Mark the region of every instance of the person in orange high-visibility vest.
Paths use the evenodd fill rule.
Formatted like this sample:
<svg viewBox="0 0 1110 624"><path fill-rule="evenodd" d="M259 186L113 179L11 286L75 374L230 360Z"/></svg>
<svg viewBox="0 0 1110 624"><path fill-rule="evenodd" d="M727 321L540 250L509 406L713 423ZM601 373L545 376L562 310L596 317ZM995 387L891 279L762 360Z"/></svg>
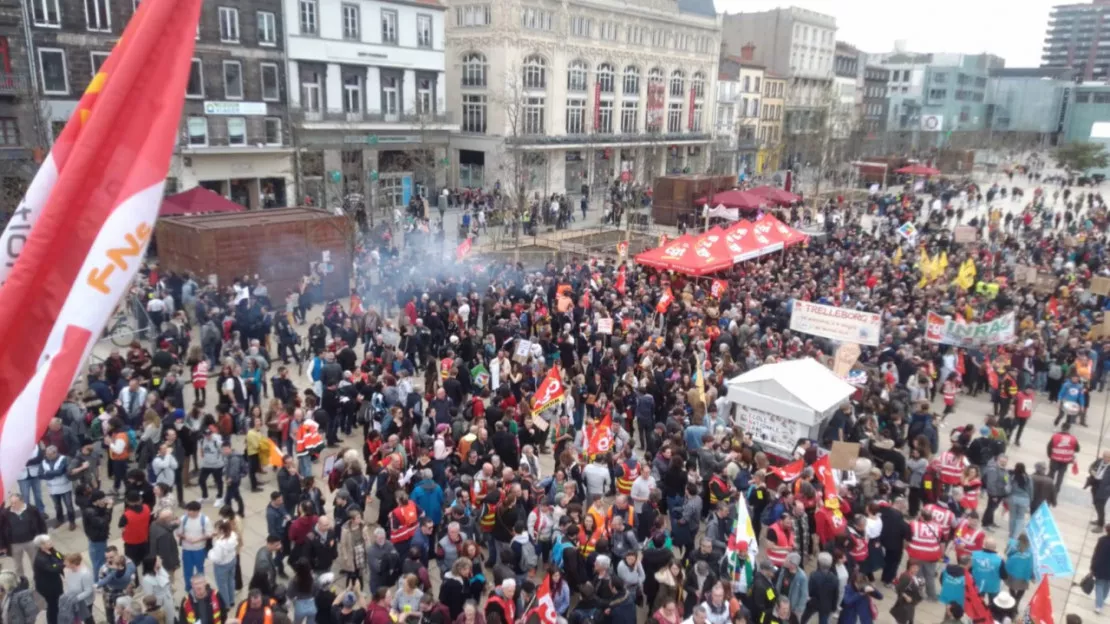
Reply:
<svg viewBox="0 0 1110 624"><path fill-rule="evenodd" d="M319 426L310 415L306 415L297 431L295 450L295 455L298 461L298 471L303 475L312 475L312 456L324 446L324 440L319 431Z"/></svg>
<svg viewBox="0 0 1110 624"><path fill-rule="evenodd" d="M1074 435L1070 433L1070 423L1066 421L1061 426L1059 431L1053 434L1047 446L1047 451L1050 461L1049 476L1054 479L1056 492L1058 493L1068 466L1074 464L1076 460L1076 456L1080 449L1078 441Z"/></svg>
<svg viewBox="0 0 1110 624"><path fill-rule="evenodd" d="M585 557L587 557L596 550L598 541L605 537L605 526L597 523L594 516L587 514L579 528L578 541L578 548L580 553Z"/></svg>
<svg viewBox="0 0 1110 624"><path fill-rule="evenodd" d="M780 518L768 527L766 535L767 541L767 558L771 563L780 568L784 566L788 555L795 550L796 542L792 528L793 522L785 522Z"/></svg>
<svg viewBox="0 0 1110 624"><path fill-rule="evenodd" d="M605 518L605 528L608 533L614 517L619 517L624 519L626 529L635 529L636 516L634 507L630 504L627 496L623 495L618 495L615 499L613 505L607 510Z"/></svg>
<svg viewBox="0 0 1110 624"><path fill-rule="evenodd" d="M602 496L594 494L592 498L592 502L587 511L586 515L590 517L594 520L594 526L600 528L604 531L607 525L606 520L607 510L603 510Z"/></svg>
<svg viewBox="0 0 1110 624"><path fill-rule="evenodd" d="M403 490L396 493L397 507L390 514L390 539L398 553L407 553L409 544L418 529L420 515L419 510Z"/></svg>
<svg viewBox="0 0 1110 624"><path fill-rule="evenodd" d="M180 606L178 621L187 624L225 624L227 607L225 602L215 589L210 587L204 575L198 574L193 576L190 582L191 591L187 593Z"/></svg>
<svg viewBox="0 0 1110 624"><path fill-rule="evenodd" d="M240 623L252 622L262 624L273 624L273 607L276 603L273 599L265 598L258 588L250 590L248 598L240 603L236 611L236 617Z"/></svg>

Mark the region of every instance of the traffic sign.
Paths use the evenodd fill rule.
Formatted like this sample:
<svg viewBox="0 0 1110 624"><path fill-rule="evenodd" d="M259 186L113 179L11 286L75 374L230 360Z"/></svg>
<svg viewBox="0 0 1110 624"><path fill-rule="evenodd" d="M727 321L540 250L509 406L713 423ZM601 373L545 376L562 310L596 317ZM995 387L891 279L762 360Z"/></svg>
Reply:
<svg viewBox="0 0 1110 624"><path fill-rule="evenodd" d="M371 170L369 173L369 179L372 181L377 181L379 178L379 172L376 170Z"/></svg>

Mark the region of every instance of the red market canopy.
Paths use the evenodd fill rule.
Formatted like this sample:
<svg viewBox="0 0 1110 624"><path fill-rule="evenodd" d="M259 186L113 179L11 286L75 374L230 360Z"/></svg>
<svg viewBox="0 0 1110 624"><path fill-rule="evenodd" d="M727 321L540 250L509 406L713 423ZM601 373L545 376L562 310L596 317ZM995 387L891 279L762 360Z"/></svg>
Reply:
<svg viewBox="0 0 1110 624"><path fill-rule="evenodd" d="M788 247L800 243L807 241L809 236L783 223L773 215L768 213L761 216L756 222L757 227L767 225L770 227L766 234L773 242L779 242Z"/></svg>
<svg viewBox="0 0 1110 624"><path fill-rule="evenodd" d="M670 270L675 270L674 266L681 266L682 261L690 250L697 239L690 235L683 235L657 248L640 253L634 258L637 263L659 269Z"/></svg>
<svg viewBox="0 0 1110 624"><path fill-rule="evenodd" d="M242 205L235 203L216 193L203 187L198 187L164 198L159 211L160 217L208 213L245 211Z"/></svg>
<svg viewBox="0 0 1110 624"><path fill-rule="evenodd" d="M641 253L634 259L640 264L663 270L669 270L692 276L704 276L730 268L735 263L724 244L725 232L716 227L699 237L685 235L674 240L661 247Z"/></svg>
<svg viewBox="0 0 1110 624"><path fill-rule="evenodd" d="M748 190L747 192L764 198L771 202L781 206L788 206L803 200L800 196L778 188L769 186L760 186Z"/></svg>
<svg viewBox="0 0 1110 624"><path fill-rule="evenodd" d="M941 172L937 169L924 165L918 164L914 164L896 170L895 172L899 174L918 176L930 176L939 175Z"/></svg>
<svg viewBox="0 0 1110 624"><path fill-rule="evenodd" d="M734 208L744 210L756 210L768 204L768 199L745 191L734 189L711 194L711 195L697 199L694 203L700 206L710 202L710 207L715 208L722 205L727 208Z"/></svg>

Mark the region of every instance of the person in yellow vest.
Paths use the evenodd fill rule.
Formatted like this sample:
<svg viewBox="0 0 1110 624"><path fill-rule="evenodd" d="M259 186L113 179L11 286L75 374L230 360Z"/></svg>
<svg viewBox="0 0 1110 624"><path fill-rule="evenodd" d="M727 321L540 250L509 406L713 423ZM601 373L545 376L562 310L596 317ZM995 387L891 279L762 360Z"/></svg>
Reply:
<svg viewBox="0 0 1110 624"><path fill-rule="evenodd" d="M489 481L491 488L480 502L481 507L478 516L478 526L480 533L479 542L485 544L489 551L491 559L497 557L497 547L493 534L497 519L497 510L502 498L501 492L492 485L493 481Z"/></svg>
<svg viewBox="0 0 1110 624"><path fill-rule="evenodd" d="M606 512L601 495L593 494L590 498L591 503L587 510L586 515L590 517L594 520L594 526L604 528L606 525Z"/></svg>
<svg viewBox="0 0 1110 624"><path fill-rule="evenodd" d="M250 590L248 598L240 603L236 611L236 617L241 624L273 624L273 609L274 601L264 597L260 589L255 588Z"/></svg>
<svg viewBox="0 0 1110 624"><path fill-rule="evenodd" d="M726 500L731 496L730 485L723 475L719 474L715 474L709 479L708 488L708 495L710 507L716 506L720 502Z"/></svg>
<svg viewBox="0 0 1110 624"><path fill-rule="evenodd" d="M404 555L408 550L409 545L418 528L420 515L419 510L404 491L397 491L396 496L397 506L390 514L390 539L398 553Z"/></svg>
<svg viewBox="0 0 1110 624"><path fill-rule="evenodd" d="M587 514L584 518L579 530L578 537L578 548L583 557L587 557L592 553L597 550L598 542L605 538L605 528L603 524L599 524L591 514Z"/></svg>
<svg viewBox="0 0 1110 624"><path fill-rule="evenodd" d="M208 582L203 575L194 575L190 582L191 590L182 601L180 608L178 621L187 624L225 624L227 607L222 596L219 596L217 591L209 586Z"/></svg>
<svg viewBox="0 0 1110 624"><path fill-rule="evenodd" d="M627 447L622 453L622 458L616 464L615 469L615 487L618 494L627 496L631 494L632 485L639 473L637 461L632 457L632 451L631 447Z"/></svg>

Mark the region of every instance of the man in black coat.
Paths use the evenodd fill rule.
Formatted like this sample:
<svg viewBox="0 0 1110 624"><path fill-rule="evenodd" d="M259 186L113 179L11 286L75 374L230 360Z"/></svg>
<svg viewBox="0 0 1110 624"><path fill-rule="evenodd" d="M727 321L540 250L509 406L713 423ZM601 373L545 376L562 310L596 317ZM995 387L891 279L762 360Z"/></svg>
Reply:
<svg viewBox="0 0 1110 624"><path fill-rule="evenodd" d="M495 453L499 455L503 464L515 471L519 468L519 452L517 446L517 438L505 427L504 423L499 421L494 423L494 433L492 437L492 445Z"/></svg>
<svg viewBox="0 0 1110 624"><path fill-rule="evenodd" d="M750 601L750 608L754 622L764 622L764 614L768 617L772 616L778 596L774 589L773 579L776 567L768 561L763 561L758 564L757 570L753 576L752 586L749 591Z"/></svg>
<svg viewBox="0 0 1110 624"><path fill-rule="evenodd" d="M882 528L879 540L884 550L884 564L882 576L882 581L888 584L893 582L896 577L903 555L903 549L905 541L910 538L910 528L905 516L907 509L906 499L900 497L896 499L892 505L880 508L880 515L882 522Z"/></svg>
<svg viewBox="0 0 1110 624"><path fill-rule="evenodd" d="M566 535L565 541L570 545L563 550L563 567L564 575L569 587L572 592L578 592L583 584L589 580L588 571L585 566L585 562L578 550L577 543L577 533L573 531L568 531ZM569 522L567 526L573 526Z"/></svg>
<svg viewBox="0 0 1110 624"><path fill-rule="evenodd" d="M833 560L831 554L827 552L820 552L817 557L817 569L810 575L808 583L810 599L800 621L805 622L809 621L813 614L818 614L821 621L828 621L829 615L837 611L839 604L839 582L836 574L832 569Z"/></svg>

